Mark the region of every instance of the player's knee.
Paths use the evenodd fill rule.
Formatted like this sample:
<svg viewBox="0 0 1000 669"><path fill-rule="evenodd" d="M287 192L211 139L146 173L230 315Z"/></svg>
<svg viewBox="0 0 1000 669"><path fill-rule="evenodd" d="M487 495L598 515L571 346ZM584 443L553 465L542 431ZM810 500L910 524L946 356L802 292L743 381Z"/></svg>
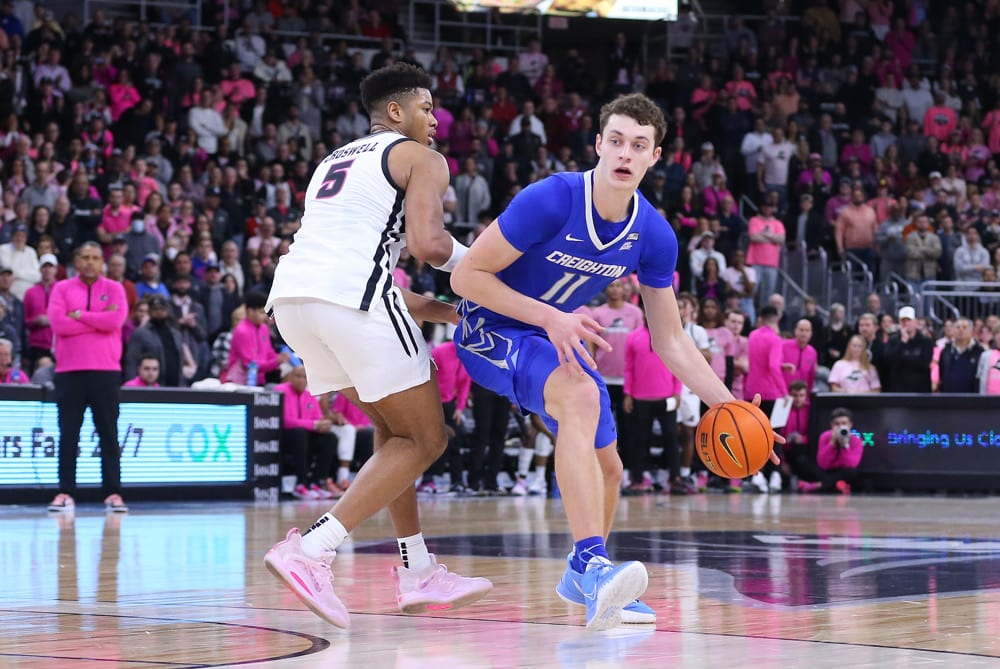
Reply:
<svg viewBox="0 0 1000 669"><path fill-rule="evenodd" d="M561 422L570 421L578 421L593 422L600 413L600 393L596 383L592 378L558 370L546 386L546 406L550 414ZM555 377L556 373L562 377Z"/></svg>
<svg viewBox="0 0 1000 669"><path fill-rule="evenodd" d="M424 466L428 467L444 454L447 448L447 438L443 430L435 434L426 436L420 439L416 440L417 446L419 448L424 460Z"/></svg>
<svg viewBox="0 0 1000 669"><path fill-rule="evenodd" d="M620 487L622 481L624 476L623 464L619 457L606 457L600 459L602 475L606 486L616 488ZM613 448L613 446L609 446L608 448Z"/></svg>

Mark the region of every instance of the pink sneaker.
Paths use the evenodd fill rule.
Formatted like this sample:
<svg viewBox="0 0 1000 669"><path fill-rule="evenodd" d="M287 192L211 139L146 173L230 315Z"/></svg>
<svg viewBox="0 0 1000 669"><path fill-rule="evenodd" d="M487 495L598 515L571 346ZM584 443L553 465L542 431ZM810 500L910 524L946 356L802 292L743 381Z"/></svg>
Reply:
<svg viewBox="0 0 1000 669"><path fill-rule="evenodd" d="M798 485L798 489L800 493L814 493L819 491L822 487L820 483L816 482L812 482L800 481Z"/></svg>
<svg viewBox="0 0 1000 669"><path fill-rule="evenodd" d="M302 537L297 528L292 528L288 533L285 540L278 543L267 552L264 559L265 566L277 577L311 610L322 619L340 628L347 629L349 625L348 610L333 590L331 564L336 554L333 550L318 559L312 558L304 553L301 546Z"/></svg>
<svg viewBox="0 0 1000 669"><path fill-rule="evenodd" d="M475 602L490 592L493 586L489 579L478 577L465 577L449 572L445 565L439 565L431 554L432 566L421 573L416 573L409 569L399 566L393 567L393 574L396 582L397 602L402 613L411 614L459 608Z"/></svg>

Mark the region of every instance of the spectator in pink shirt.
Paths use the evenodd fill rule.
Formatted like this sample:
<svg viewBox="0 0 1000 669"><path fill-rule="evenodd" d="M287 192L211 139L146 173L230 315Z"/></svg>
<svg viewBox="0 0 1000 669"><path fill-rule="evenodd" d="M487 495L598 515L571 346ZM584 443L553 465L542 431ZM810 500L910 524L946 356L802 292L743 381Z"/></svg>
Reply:
<svg viewBox="0 0 1000 669"><path fill-rule="evenodd" d="M438 492L433 480L436 475L444 474L446 465L451 479L451 492L459 492L465 490L462 476L463 468L460 444L458 436L462 431L462 417L467 405L472 382L458 358L455 345L451 338L455 326L448 325L448 339L432 349L431 355L437 370L437 380L440 392L446 427L451 428L448 432L448 444L446 450L425 473L417 492Z"/></svg>
<svg viewBox="0 0 1000 669"><path fill-rule="evenodd" d="M283 415L281 427L281 447L283 455L291 461L296 480L292 495L300 499L332 499L335 493L327 488L327 482L332 483L330 476L337 451L334 435L332 434L333 422L323 416L321 404L307 389L307 379L305 368L300 365L292 368L284 378L283 382L275 386L274 390L283 394Z"/></svg>
<svg viewBox="0 0 1000 669"><path fill-rule="evenodd" d="M676 427L677 423L676 412L682 390L682 384L671 372L652 348L650 332L643 321L638 328L627 334L624 344L624 382L623 419L620 423L628 423L628 441L618 440L623 448L623 463L632 482L628 489L632 494L652 491L653 480L650 470L650 452L653 420L658 421L662 429L663 468L668 470L672 489L678 482L680 467Z"/></svg>
<svg viewBox="0 0 1000 669"><path fill-rule="evenodd" d="M109 247L116 235L123 234L129 230L133 208L124 204L124 196L121 187L114 186L109 190L108 203L102 210L101 221L97 229L97 236L101 243Z"/></svg>
<svg viewBox="0 0 1000 669"><path fill-rule="evenodd" d="M831 412L830 429L823 432L819 438L816 460L818 465L817 480L800 485L800 489L805 492L820 492L849 494L851 490L850 485L856 478L857 470L863 455L863 444L861 438L853 429L853 417L850 411L844 408L836 408Z"/></svg>
<svg viewBox="0 0 1000 669"><path fill-rule="evenodd" d="M828 379L832 392L849 393L867 393L880 392L881 386L877 369L871 364L866 340L860 335L854 335L848 341L843 357L833 364Z"/></svg>
<svg viewBox="0 0 1000 669"><path fill-rule="evenodd" d="M793 338L784 340L782 344L782 369L786 383L790 386L795 381L801 381L805 383L809 394L813 391L815 383L817 363L817 352L809 343L813 334L812 322L803 318L796 323Z"/></svg>
<svg viewBox="0 0 1000 669"><path fill-rule="evenodd" d="M757 275L757 303L763 302L774 292L777 284L777 274L786 233L784 226L781 221L774 216L777 194L769 193L761 205L759 214L751 218L748 224L749 243L746 255L746 263L754 269Z"/></svg>
<svg viewBox="0 0 1000 669"><path fill-rule="evenodd" d="M24 384L29 382L28 375L13 364L13 344L9 339L0 338L0 385Z"/></svg>
<svg viewBox="0 0 1000 669"><path fill-rule="evenodd" d="M220 85L224 99L238 108L246 101L255 99L256 95L256 91L253 82L242 76L242 67L239 62L235 62L230 65L227 78L222 81Z"/></svg>
<svg viewBox="0 0 1000 669"><path fill-rule="evenodd" d="M874 156L870 146L865 140L864 132L859 129L854 129L851 135L851 142L845 146L841 153L840 165L846 169L849 162L853 160L857 160L860 166L862 174L871 174L874 162Z"/></svg>
<svg viewBox="0 0 1000 669"><path fill-rule="evenodd" d="M752 83L744 79L744 71L741 65L737 64L733 66L733 79L725 84L725 90L731 96L737 100L737 105L740 110L746 112L751 110L757 97L756 91Z"/></svg>
<svg viewBox="0 0 1000 669"><path fill-rule="evenodd" d="M787 475L794 475L803 480L814 480L813 476L816 471L815 449L810 449L808 444L809 430L809 395L805 383L801 381L796 381L789 385L789 393L792 399L792 404L786 425L781 430L781 434L786 438L782 468Z"/></svg>
<svg viewBox="0 0 1000 669"><path fill-rule="evenodd" d="M925 136L937 138L942 143L947 142L952 132L957 126L957 115L954 110L946 105L946 94L940 91L934 95L934 104L926 110L923 120L923 130Z"/></svg>
<svg viewBox="0 0 1000 669"><path fill-rule="evenodd" d="M110 101L110 108L112 119L115 123L119 120L124 112L138 104L141 100L141 96L136 88L131 81L128 68L122 68L117 74L117 81L109 87L108 93Z"/></svg>
<svg viewBox="0 0 1000 669"><path fill-rule="evenodd" d="M144 355L139 362L137 370L137 376L124 383L122 387L135 388L159 388L160 386L158 382L160 371L159 359L155 356L151 355Z"/></svg>
<svg viewBox="0 0 1000 669"><path fill-rule="evenodd" d="M885 36L884 44L892 53L895 58L903 69L908 69L912 61L912 54L915 44L915 36L907 29L905 20L902 18L896 18L893 25L893 29Z"/></svg>
<svg viewBox="0 0 1000 669"><path fill-rule="evenodd" d="M777 400L789 394L782 368L782 349L783 341L778 333L779 312L774 306L767 304L759 310L758 327L748 336L748 355L749 367L744 386L744 397L750 401L758 393L761 397L760 407L766 416L770 416ZM776 466L770 460L759 473L753 476L753 485L761 492L780 492L782 488L781 476ZM782 448L776 444L776 450Z"/></svg>
<svg viewBox="0 0 1000 669"><path fill-rule="evenodd" d="M611 400L612 408L620 426L623 422L623 397L625 341L628 334L642 326L643 318L641 309L625 300L625 280L619 279L609 284L605 290L606 303L590 310L589 315L605 328L601 336L612 346L611 352L595 347L591 352L597 365L597 369L606 383ZM619 439L624 443L627 437L627 426L624 431L620 430Z"/></svg>
<svg viewBox="0 0 1000 669"><path fill-rule="evenodd" d="M270 330L267 324L268 317L265 311L267 297L263 293L252 291L246 297L247 316L233 331L228 365L225 380L237 383L249 382L255 385L263 385L267 373L277 369L282 364L288 362L289 357L287 353L278 354L271 345ZM247 378L247 371L251 362L256 362L259 376L256 380Z"/></svg>
<svg viewBox="0 0 1000 669"><path fill-rule="evenodd" d="M748 348L747 337L742 335L746 320L746 314L739 309L730 309L725 312L725 325L732 335L733 341L732 347L733 371L730 389L736 399L741 399L745 397L744 384L745 377L749 369Z"/></svg>
<svg viewBox="0 0 1000 669"><path fill-rule="evenodd" d="M58 261L53 254L43 254L40 259L41 281L27 290L24 299L25 325L27 332L27 347L22 353L22 360L32 368L36 360L42 356L52 356L53 336L47 312L48 303L55 283L58 270Z"/></svg>

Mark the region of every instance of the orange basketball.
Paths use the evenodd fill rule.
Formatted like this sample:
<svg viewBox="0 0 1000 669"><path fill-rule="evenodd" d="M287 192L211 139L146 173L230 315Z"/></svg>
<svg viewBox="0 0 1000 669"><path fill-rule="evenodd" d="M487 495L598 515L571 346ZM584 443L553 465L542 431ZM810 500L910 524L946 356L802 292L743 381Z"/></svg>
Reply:
<svg viewBox="0 0 1000 669"><path fill-rule="evenodd" d="M701 418L695 433L695 444L698 455L708 470L723 478L735 479L751 476L760 470L768 460L773 447L773 433L769 420L761 410L750 402L735 400L718 404L710 408Z"/></svg>

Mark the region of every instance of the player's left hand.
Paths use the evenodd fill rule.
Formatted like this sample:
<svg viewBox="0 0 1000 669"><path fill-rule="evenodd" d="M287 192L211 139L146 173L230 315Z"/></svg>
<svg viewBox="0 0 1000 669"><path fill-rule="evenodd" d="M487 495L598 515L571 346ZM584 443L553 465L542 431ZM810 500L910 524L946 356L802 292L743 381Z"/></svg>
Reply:
<svg viewBox="0 0 1000 669"><path fill-rule="evenodd" d="M588 315L575 313L566 313L554 310L552 317L543 326L550 340L555 347L560 357L560 363L569 366L571 370L581 374L585 373L576 358L577 354L592 369L596 369L596 363L584 343L590 343L609 352L613 349L611 345L598 334L604 330L603 326Z"/></svg>
<svg viewBox="0 0 1000 669"><path fill-rule="evenodd" d="M776 432L774 432L774 442L781 444L786 444L786 439ZM769 457L771 462L777 465L781 463L780 459L772 450ZM759 393L753 397L752 403L759 408L762 399Z"/></svg>

